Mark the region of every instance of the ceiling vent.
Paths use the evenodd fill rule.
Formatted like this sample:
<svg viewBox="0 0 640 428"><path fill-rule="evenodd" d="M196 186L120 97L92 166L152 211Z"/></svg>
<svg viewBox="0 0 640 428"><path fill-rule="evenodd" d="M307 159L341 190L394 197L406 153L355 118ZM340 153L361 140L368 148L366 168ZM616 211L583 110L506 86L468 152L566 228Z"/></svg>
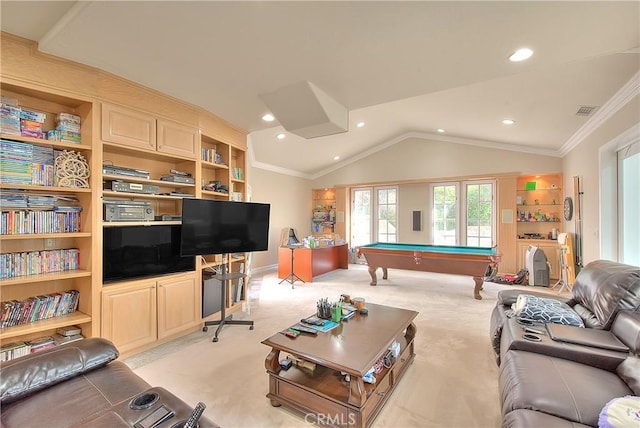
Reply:
<svg viewBox="0 0 640 428"><path fill-rule="evenodd" d="M285 129L292 133L308 139L340 133L348 131L348 110L324 92L310 82L302 81L267 94L262 94L261 97L271 112Z"/></svg>
<svg viewBox="0 0 640 428"><path fill-rule="evenodd" d="M598 106L591 106L583 105L578 108L578 109L576 113L577 116L590 116L594 111L598 109Z"/></svg>

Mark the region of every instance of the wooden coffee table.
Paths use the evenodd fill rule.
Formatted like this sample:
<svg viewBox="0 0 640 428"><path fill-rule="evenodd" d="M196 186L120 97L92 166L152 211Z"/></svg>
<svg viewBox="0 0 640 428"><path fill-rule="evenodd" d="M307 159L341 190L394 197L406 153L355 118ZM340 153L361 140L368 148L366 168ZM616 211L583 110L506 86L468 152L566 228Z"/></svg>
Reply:
<svg viewBox="0 0 640 428"><path fill-rule="evenodd" d="M358 314L326 333L319 332L316 336L303 334L293 339L278 333L261 342L272 348L265 361L265 366L269 375L269 391L267 395L273 406L284 406L304 416L305 422L331 426L369 427L415 357L413 341L417 330L413 321L418 313L414 311L367 303L368 315ZM375 376L375 384L365 383L363 377L387 352L395 340L400 344L400 356ZM293 355L316 364L315 370L293 366L288 370L281 370L279 360L284 357L281 352ZM349 374L350 380L346 381L341 372Z"/></svg>

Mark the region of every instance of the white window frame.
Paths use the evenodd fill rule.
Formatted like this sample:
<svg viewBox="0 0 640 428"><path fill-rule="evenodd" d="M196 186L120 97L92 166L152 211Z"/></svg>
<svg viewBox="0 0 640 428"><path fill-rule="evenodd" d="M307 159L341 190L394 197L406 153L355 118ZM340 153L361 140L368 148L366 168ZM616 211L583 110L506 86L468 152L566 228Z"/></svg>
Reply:
<svg viewBox="0 0 640 428"><path fill-rule="evenodd" d="M378 242L388 242L397 243L398 241L399 219L399 190L398 186L379 186L373 188L374 192L374 197L373 206L374 214L372 217L374 224L374 230L373 228L374 236ZM378 216L380 204L379 203L378 192L381 190L391 190L395 191L395 204L386 204L387 206L391 205L395 205L396 217L396 227L394 235L396 240L390 241L379 241L380 233L379 229L380 219ZM387 237L391 234L387 233Z"/></svg>
<svg viewBox="0 0 640 428"><path fill-rule="evenodd" d="M460 212L465 212L465 220L460 228L461 232L461 237L460 242L465 241L459 245L468 245L467 238L467 226L468 228L467 219L468 210L467 203L467 185L477 185L490 184L492 197L491 202L491 246L496 245L497 238L496 236L497 232L496 209L496 180L472 180L462 181L461 184L464 191L464 196L461 200L460 207L461 205Z"/></svg>
<svg viewBox="0 0 640 428"><path fill-rule="evenodd" d="M452 181L434 182L429 184L429 204L431 215L431 222L429 230L429 241L435 243L434 234L434 224L435 220L434 209L434 187L454 186L456 190L456 222L455 245L467 246L467 185L491 184L492 188L492 217L491 221L492 247L497 241L496 191L497 187L495 180L465 180L463 181ZM464 218L460 217L464 212Z"/></svg>
<svg viewBox="0 0 640 428"><path fill-rule="evenodd" d="M434 188L439 187L454 186L456 195L456 226L455 241L456 243L460 242L460 182L446 181L448 182L435 182L429 184L429 202L430 214L431 222L429 230L429 241L435 244L434 231L435 216L434 213L435 208L434 205Z"/></svg>
<svg viewBox="0 0 640 428"><path fill-rule="evenodd" d="M600 193L599 202L600 215L599 234L600 253L599 258L620 262L619 243L618 199L618 163L617 152L634 143L640 142L640 126L636 124L602 146L599 150L599 169L600 173L599 182Z"/></svg>
<svg viewBox="0 0 640 428"><path fill-rule="evenodd" d="M640 153L640 142L635 142L617 151L618 165L617 169L618 175L618 235L618 257L620 262L630 264L637 264L637 256L632 258L630 254L626 254L625 249L629 250L629 246L625 242L632 242L637 244L640 240L638 234L637 224L635 230L629 230L625 229L625 225L630 225L629 218L624 217L630 215L635 218L632 220L637 222L638 211L634 209L629 210L624 208L624 195L634 191L639 193L638 183L630 183L624 180L623 173L623 162L624 160ZM639 196L636 195L636 203Z"/></svg>

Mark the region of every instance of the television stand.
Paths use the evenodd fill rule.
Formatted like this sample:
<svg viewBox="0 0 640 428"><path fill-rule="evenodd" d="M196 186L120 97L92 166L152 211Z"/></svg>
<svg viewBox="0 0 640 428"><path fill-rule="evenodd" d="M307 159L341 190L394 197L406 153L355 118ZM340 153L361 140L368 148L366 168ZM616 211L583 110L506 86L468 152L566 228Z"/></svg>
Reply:
<svg viewBox="0 0 640 428"><path fill-rule="evenodd" d="M230 273L226 273L226 269L224 269L222 274L214 275L211 278L219 280L222 282L221 289L221 315L219 320L205 321L202 330L204 332L208 331L208 326L218 325L212 340L214 342L218 342L218 335L224 325L248 325L250 330L254 330L254 321L250 320L232 320L232 314L226 316L227 288L228 282L235 279L246 278L245 274L241 272ZM244 284L246 293L247 284Z"/></svg>

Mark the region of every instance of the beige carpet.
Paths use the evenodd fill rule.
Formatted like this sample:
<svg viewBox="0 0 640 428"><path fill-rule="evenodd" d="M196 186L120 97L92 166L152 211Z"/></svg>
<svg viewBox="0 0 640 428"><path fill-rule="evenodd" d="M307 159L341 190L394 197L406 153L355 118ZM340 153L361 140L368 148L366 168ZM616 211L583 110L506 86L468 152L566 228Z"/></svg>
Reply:
<svg viewBox="0 0 640 428"><path fill-rule="evenodd" d="M235 313L234 318L250 318L256 321L253 332L245 326L228 326L223 329L218 343L211 342L213 327L207 332L197 332L124 360L151 385L165 387L193 406L200 400L208 406L204 414L223 427L307 427L305 420L281 407L275 408L265 396L268 391L268 378L264 366L264 360L269 350L261 341L314 312L316 300L323 297L337 300L342 293L363 297L370 302L416 310L420 313L416 319L415 360L375 421L373 427L499 427L501 422L497 377L498 373L489 339L489 319L498 291L512 286L485 283L482 301L473 299L473 280L469 277L408 271L390 270L387 282L379 279L377 287L370 286L366 266L351 264L349 270L339 270L317 277L313 283L279 284L275 272L253 279L250 284L250 313Z"/></svg>

